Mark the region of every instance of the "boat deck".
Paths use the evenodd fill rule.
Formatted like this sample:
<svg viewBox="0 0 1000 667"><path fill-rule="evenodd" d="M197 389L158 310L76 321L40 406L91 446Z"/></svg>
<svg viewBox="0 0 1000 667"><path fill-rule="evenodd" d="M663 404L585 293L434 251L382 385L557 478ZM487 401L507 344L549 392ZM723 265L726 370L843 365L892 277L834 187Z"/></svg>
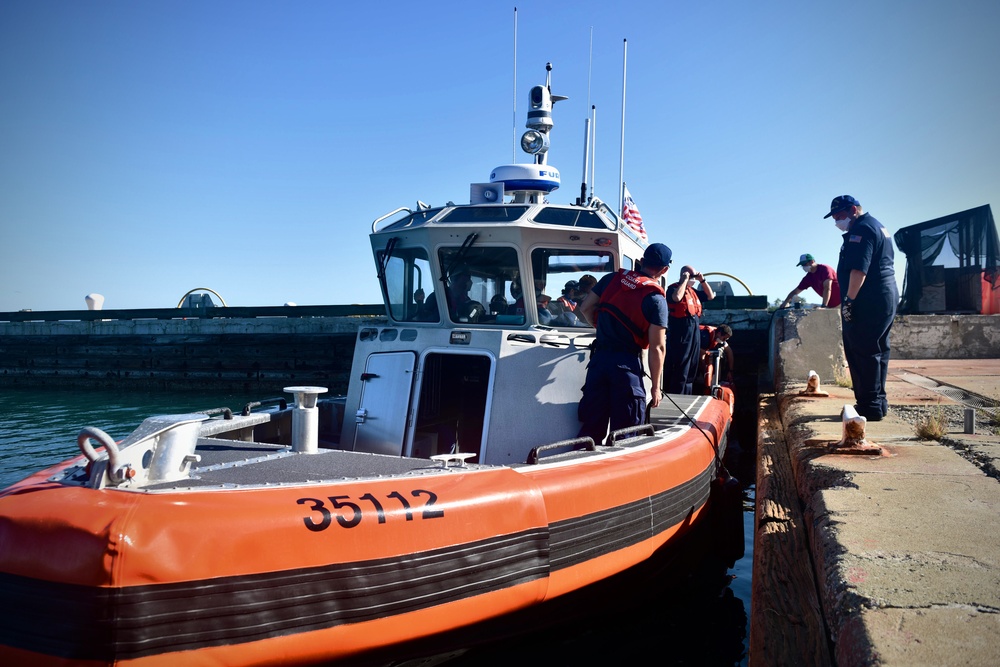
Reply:
<svg viewBox="0 0 1000 667"><path fill-rule="evenodd" d="M500 466L451 462L446 467L443 461L322 448L315 454L297 454L289 446L212 437L223 433L243 430L268 421L268 414L262 413L228 420L214 419L203 423L196 450L200 460L192 464L189 478L148 484L134 491L157 493L200 490L289 486L350 480L422 475L495 468ZM704 396L688 396L672 395L650 413L650 424L621 435L613 446L590 449L559 450L540 459L541 464L605 455L648 443L651 439L669 437L671 431L680 432L691 423L685 413L693 415L711 398ZM57 478L66 483L81 483L82 467L73 467ZM535 464L522 462L509 467L523 467Z"/></svg>

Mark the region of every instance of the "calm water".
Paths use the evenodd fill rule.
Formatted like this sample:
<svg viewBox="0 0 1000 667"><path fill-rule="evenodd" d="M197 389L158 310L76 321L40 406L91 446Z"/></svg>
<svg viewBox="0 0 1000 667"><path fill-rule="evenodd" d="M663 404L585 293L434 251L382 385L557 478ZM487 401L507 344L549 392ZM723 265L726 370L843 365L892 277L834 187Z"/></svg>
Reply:
<svg viewBox="0 0 1000 667"><path fill-rule="evenodd" d="M456 665L544 664L549 665L639 664L719 666L745 665L748 639L753 529L753 488L746 490L744 516L746 555L721 581L718 577L695 581L681 590L617 595L595 610L589 623L576 621L559 628L528 634L522 640L471 651L452 662ZM1 390L0 395L0 489L36 471L80 454L75 439L83 426L98 426L116 440L124 439L147 415L181 413L228 406L236 412L249 402L278 396L144 392L21 390ZM752 463L729 465L732 472L743 481L753 481Z"/></svg>

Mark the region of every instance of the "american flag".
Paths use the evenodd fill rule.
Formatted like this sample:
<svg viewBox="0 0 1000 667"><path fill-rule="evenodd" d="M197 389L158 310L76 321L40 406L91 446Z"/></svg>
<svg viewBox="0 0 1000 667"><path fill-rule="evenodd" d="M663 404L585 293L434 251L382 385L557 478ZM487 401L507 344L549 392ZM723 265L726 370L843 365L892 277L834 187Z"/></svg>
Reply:
<svg viewBox="0 0 1000 667"><path fill-rule="evenodd" d="M623 185L622 218L627 225L644 241L648 240L644 227L642 217L632 198L626 186Z"/></svg>

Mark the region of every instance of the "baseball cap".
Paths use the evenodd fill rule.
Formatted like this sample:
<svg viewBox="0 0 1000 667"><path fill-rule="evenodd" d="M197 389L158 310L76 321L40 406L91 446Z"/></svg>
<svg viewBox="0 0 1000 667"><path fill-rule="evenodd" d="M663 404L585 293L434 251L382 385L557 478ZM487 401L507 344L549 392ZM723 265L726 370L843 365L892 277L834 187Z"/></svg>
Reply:
<svg viewBox="0 0 1000 667"><path fill-rule="evenodd" d="M565 293L571 291L575 291L579 290L579 285L577 281L571 280L565 284L563 292Z"/></svg>
<svg viewBox="0 0 1000 667"><path fill-rule="evenodd" d="M815 261L813 256L807 253L800 255L799 263L795 266L801 266L809 262Z"/></svg>
<svg viewBox="0 0 1000 667"><path fill-rule="evenodd" d="M841 195L833 199L830 206L830 212L825 215L824 219L853 206L861 206L860 202L850 195Z"/></svg>
<svg viewBox="0 0 1000 667"><path fill-rule="evenodd" d="M670 265L672 257L672 251L666 245L659 243L653 243L647 247L644 253L642 262L644 266L652 268L662 268Z"/></svg>

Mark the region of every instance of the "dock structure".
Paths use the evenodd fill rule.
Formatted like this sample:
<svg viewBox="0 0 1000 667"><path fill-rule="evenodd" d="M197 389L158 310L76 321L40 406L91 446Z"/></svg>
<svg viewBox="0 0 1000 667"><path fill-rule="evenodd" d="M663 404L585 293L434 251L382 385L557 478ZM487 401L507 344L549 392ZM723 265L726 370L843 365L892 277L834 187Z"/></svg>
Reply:
<svg viewBox="0 0 1000 667"><path fill-rule="evenodd" d="M939 350L956 349L977 358L896 358L896 350L924 349L929 334L923 321L919 341L902 334L890 365L887 391L891 411L884 420L866 423L865 447L843 447L842 412L855 401L845 377L837 378L837 311L816 311L790 324L791 335L775 337L775 393L762 393L750 647L750 665L992 665L1000 661L1000 447L996 406L1000 404L1000 349L993 338L1000 322L996 316L961 316L938 330ZM824 396L808 396L806 364L822 375ZM956 330L970 326L981 328L964 346L948 342ZM944 426L934 439L919 438L916 426L922 420Z"/></svg>

